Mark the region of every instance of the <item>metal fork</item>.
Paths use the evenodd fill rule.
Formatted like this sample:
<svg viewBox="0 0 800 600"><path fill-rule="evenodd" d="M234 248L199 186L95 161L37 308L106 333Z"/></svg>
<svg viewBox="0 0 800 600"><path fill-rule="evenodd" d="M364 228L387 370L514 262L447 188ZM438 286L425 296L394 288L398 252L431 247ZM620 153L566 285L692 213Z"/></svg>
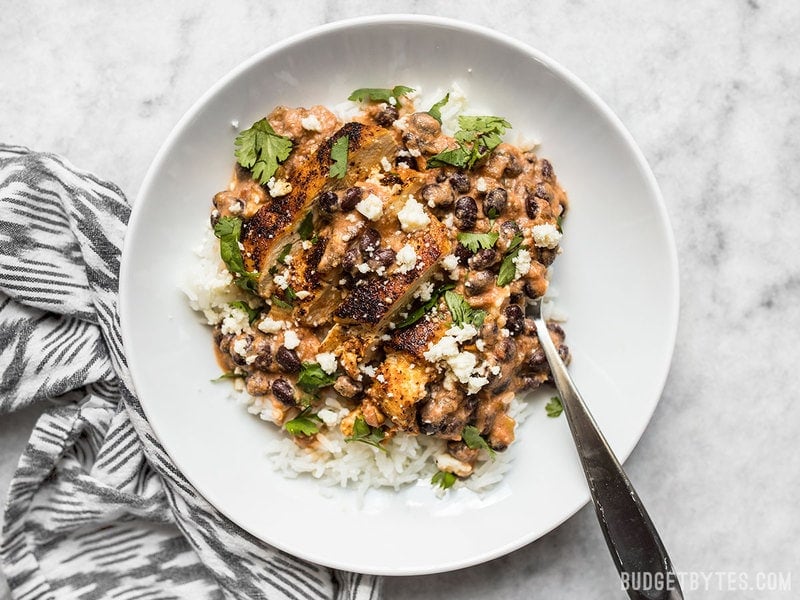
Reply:
<svg viewBox="0 0 800 600"><path fill-rule="evenodd" d="M599 523L623 584L630 598L637 600L683 600L683 595L670 559L657 531L630 481L597 425L571 378L550 336L541 312L541 297L530 305L530 313L534 320L538 337L550 367L591 493Z"/></svg>

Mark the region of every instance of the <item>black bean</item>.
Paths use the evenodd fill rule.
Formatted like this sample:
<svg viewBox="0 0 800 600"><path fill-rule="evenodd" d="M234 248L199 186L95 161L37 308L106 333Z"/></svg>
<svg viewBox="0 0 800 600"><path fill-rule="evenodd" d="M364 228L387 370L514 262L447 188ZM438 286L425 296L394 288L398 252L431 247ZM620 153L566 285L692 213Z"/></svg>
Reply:
<svg viewBox="0 0 800 600"><path fill-rule="evenodd" d="M258 335L254 340L251 348L256 356L253 366L258 370L267 371L272 363L271 348L270 340L265 336Z"/></svg>
<svg viewBox="0 0 800 600"><path fill-rule="evenodd" d="M465 286L465 292L467 296L475 296L481 294L491 286L495 280L495 276L489 271L471 271L468 276Z"/></svg>
<svg viewBox="0 0 800 600"><path fill-rule="evenodd" d="M547 322L547 328L550 332L554 333L563 339L565 337L565 333L562 327L558 323L552 322Z"/></svg>
<svg viewBox="0 0 800 600"><path fill-rule="evenodd" d="M341 207L343 211L352 211L363 198L363 189L357 186L355 186L347 189L341 202Z"/></svg>
<svg viewBox="0 0 800 600"><path fill-rule="evenodd" d="M359 244L361 251L367 254L371 254L380 246L381 238L380 234L376 229L369 227L364 231L359 240Z"/></svg>
<svg viewBox="0 0 800 600"><path fill-rule="evenodd" d="M516 357L516 344L514 340L507 337L505 337L500 339L494 347L494 353L498 360L504 363L510 362Z"/></svg>
<svg viewBox="0 0 800 600"><path fill-rule="evenodd" d="M528 280L524 282L523 289L523 293L530 298L535 298L539 297L535 289Z"/></svg>
<svg viewBox="0 0 800 600"><path fill-rule="evenodd" d="M527 193L525 199L525 207L528 218L532 219L536 219L540 211L537 199L532 193Z"/></svg>
<svg viewBox="0 0 800 600"><path fill-rule="evenodd" d="M283 378L277 378L272 384L272 392L276 399L287 406L295 406L296 404L294 389L290 382Z"/></svg>
<svg viewBox="0 0 800 600"><path fill-rule="evenodd" d="M401 165L405 165L407 167L411 169L418 170L418 164L416 158L412 156L398 156L395 162L395 166L399 168Z"/></svg>
<svg viewBox="0 0 800 600"><path fill-rule="evenodd" d="M503 174L505 177L512 178L519 176L522 172L523 168L520 162L516 158L512 156L504 170Z"/></svg>
<svg viewBox="0 0 800 600"><path fill-rule="evenodd" d="M541 173L542 177L549 181L552 179L553 173L553 169L551 163L546 159L542 159L541 164Z"/></svg>
<svg viewBox="0 0 800 600"><path fill-rule="evenodd" d="M390 266L395 262L396 258L396 253L390 248L382 248L384 249L377 250L374 255L374 259L378 261L382 265L386 267Z"/></svg>
<svg viewBox="0 0 800 600"><path fill-rule="evenodd" d="M533 372L544 372L548 367L547 359L542 348L540 347L534 350L526 359L526 367Z"/></svg>
<svg viewBox="0 0 800 600"><path fill-rule="evenodd" d="M496 218L504 212L507 206L508 200L508 195L506 190L502 188L495 188L488 192L483 201L483 212L486 217L491 218Z"/></svg>
<svg viewBox="0 0 800 600"><path fill-rule="evenodd" d="M562 361L568 364L570 357L570 353L568 347L564 344L558 344L557 349L558 353Z"/></svg>
<svg viewBox="0 0 800 600"><path fill-rule="evenodd" d="M426 204L443 207L451 206L453 202L453 195L452 191L444 186L436 184L429 184L422 187L419 194Z"/></svg>
<svg viewBox="0 0 800 600"><path fill-rule="evenodd" d="M512 336L515 336L522 332L524 328L524 313L521 307L517 305L510 305L505 308L506 325L504 326L508 329Z"/></svg>
<svg viewBox="0 0 800 600"><path fill-rule="evenodd" d="M554 249L544 248L537 248L537 259L542 265L546 266L550 266L554 261L558 252Z"/></svg>
<svg viewBox="0 0 800 600"><path fill-rule="evenodd" d="M538 378L529 376L522 377L520 388L520 390L523 391L536 389L541 386L542 381Z"/></svg>
<svg viewBox="0 0 800 600"><path fill-rule="evenodd" d="M268 393L270 386L269 378L261 371L255 371L250 373L246 379L246 389L248 393L253 396L262 396Z"/></svg>
<svg viewBox="0 0 800 600"><path fill-rule="evenodd" d="M450 177L449 182L451 186L456 193L463 194L469 192L470 188L470 183L468 177L462 173L455 173Z"/></svg>
<svg viewBox="0 0 800 600"><path fill-rule="evenodd" d="M540 183L535 186L534 193L535 197L541 198L548 201L552 200L552 195L547 189L545 185Z"/></svg>
<svg viewBox="0 0 800 600"><path fill-rule="evenodd" d="M395 120L399 119L399 113L396 107L388 105L376 114L374 118L377 124L386 128L391 127Z"/></svg>
<svg viewBox="0 0 800 600"><path fill-rule="evenodd" d="M468 266L468 259L474 255L473 252L459 242L456 246L454 253L457 258L460 265L465 267Z"/></svg>
<svg viewBox="0 0 800 600"><path fill-rule="evenodd" d="M462 196L456 201L454 214L456 219L456 226L461 230L468 230L473 228L477 220L478 209L476 201L471 196Z"/></svg>
<svg viewBox="0 0 800 600"><path fill-rule="evenodd" d="M275 359L282 371L289 373L296 373L300 371L301 367L301 362L296 351L295 350L291 350L282 345L281 345L275 355Z"/></svg>
<svg viewBox="0 0 800 600"><path fill-rule="evenodd" d="M350 271L354 269L358 264L362 262L362 258L359 249L355 244L346 250L342 258L342 266L346 271Z"/></svg>
<svg viewBox="0 0 800 600"><path fill-rule="evenodd" d="M517 235L521 233L521 229L519 225L514 221L504 221L500 226L500 232L503 237L510 239L513 239Z"/></svg>
<svg viewBox="0 0 800 600"><path fill-rule="evenodd" d="M317 196L316 201L319 205L322 211L330 214L336 212L338 209L338 197L336 193L332 191L326 191Z"/></svg>
<svg viewBox="0 0 800 600"><path fill-rule="evenodd" d="M484 270L488 269L499 261L499 254L493 249L481 249L468 261L469 267L474 270Z"/></svg>

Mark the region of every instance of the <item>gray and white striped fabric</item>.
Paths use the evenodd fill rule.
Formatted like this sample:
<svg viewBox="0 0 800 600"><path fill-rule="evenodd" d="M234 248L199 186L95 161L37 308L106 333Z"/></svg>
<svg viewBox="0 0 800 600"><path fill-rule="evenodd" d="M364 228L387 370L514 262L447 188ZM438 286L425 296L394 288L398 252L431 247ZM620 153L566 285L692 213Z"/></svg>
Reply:
<svg viewBox="0 0 800 600"><path fill-rule="evenodd" d="M268 598L362 600L381 598L381 578L335 571L303 561L261 543L224 518L199 495L175 467L155 437L132 391L121 341L117 313L117 289L122 240L129 214L129 206L120 189L72 166L58 157L0 144L0 416L34 402L48 403L21 459L10 488L0 549L3 570L15 598L151 600L173 598Z"/></svg>

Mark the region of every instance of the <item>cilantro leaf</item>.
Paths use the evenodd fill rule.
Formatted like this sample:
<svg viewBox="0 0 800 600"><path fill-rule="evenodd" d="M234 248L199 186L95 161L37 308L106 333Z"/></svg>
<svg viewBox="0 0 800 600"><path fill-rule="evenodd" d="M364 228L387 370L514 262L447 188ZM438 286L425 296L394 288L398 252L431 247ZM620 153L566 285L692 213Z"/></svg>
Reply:
<svg viewBox="0 0 800 600"><path fill-rule="evenodd" d="M314 362L303 362L297 382L298 386L307 393L312 394L316 393L320 389L332 385L337 379L336 374L329 374L324 371L318 363Z"/></svg>
<svg viewBox="0 0 800 600"><path fill-rule="evenodd" d="M470 156L470 150L460 145L458 148L445 150L428 158L425 168L433 168L446 166L448 165L463 168L469 164Z"/></svg>
<svg viewBox="0 0 800 600"><path fill-rule="evenodd" d="M418 321L431 309L438 303L440 298L449 290L451 290L455 287L455 283L447 283L437 289L432 293L431 298L420 305L414 310L401 322L396 325L397 330L410 326Z"/></svg>
<svg viewBox="0 0 800 600"><path fill-rule="evenodd" d="M248 129L241 132L235 139L235 155L240 165L251 170L254 178L265 185L274 174L279 164L285 161L291 153L292 147L292 141L288 138L277 134L265 118L256 122Z"/></svg>
<svg viewBox="0 0 800 600"><path fill-rule="evenodd" d="M380 443L386 435L380 427L371 428L361 416L355 418L353 429L353 434L345 439L346 442L362 442L372 446L388 454L388 450Z"/></svg>
<svg viewBox="0 0 800 600"><path fill-rule="evenodd" d="M489 232L487 233L459 233L457 238L460 243L474 253L478 251L480 248L489 249L493 247L500 236L497 232Z"/></svg>
<svg viewBox="0 0 800 600"><path fill-rule="evenodd" d="M412 93L414 89L406 86L398 85L391 88L360 88L353 91L347 100L356 101L389 102L390 98L394 97L397 101L402 96Z"/></svg>
<svg viewBox="0 0 800 600"><path fill-rule="evenodd" d="M257 292L258 272L248 272L245 268L241 250L239 245L240 241L242 222L239 218L226 216L220 218L214 227L214 234L220 241L220 255L227 268L236 278L236 283L240 288L253 293Z"/></svg>
<svg viewBox="0 0 800 600"><path fill-rule="evenodd" d="M251 308L249 304L244 301L240 300L229 303L231 307L239 309L245 312L248 316L248 321L251 326L258 318L260 314L261 310Z"/></svg>
<svg viewBox="0 0 800 600"><path fill-rule="evenodd" d="M291 303L284 300L273 294L271 298L271 302L275 305L284 310L291 311L293 307Z"/></svg>
<svg viewBox="0 0 800 600"><path fill-rule="evenodd" d="M286 264L286 258L290 253L292 249L292 244L288 243L283 247L277 257L277 262L282 264Z"/></svg>
<svg viewBox="0 0 800 600"><path fill-rule="evenodd" d="M319 432L319 425L322 421L317 415L310 412L310 407L307 407L295 418L285 423L284 426L287 432L294 436L311 436Z"/></svg>
<svg viewBox="0 0 800 600"><path fill-rule="evenodd" d="M429 158L426 167L431 168L447 165L470 169L480 160L484 158L502 142L501 136L505 133L506 129L511 128L511 124L502 117L490 116L462 116L458 117L460 128L453 137L459 144L458 148L446 150Z"/></svg>
<svg viewBox="0 0 800 600"><path fill-rule="evenodd" d="M333 144L330 155L332 162L329 173L329 177L341 179L345 176L347 168L349 141L349 136L345 135L336 140Z"/></svg>
<svg viewBox="0 0 800 600"><path fill-rule="evenodd" d="M445 294L445 301L452 317L453 323L458 326L465 324L473 324L477 329L481 327L485 318L486 314L485 310L472 308L466 300L457 293L448 290Z"/></svg>
<svg viewBox="0 0 800 600"><path fill-rule="evenodd" d="M437 471L433 476L431 480L431 484L440 486L443 489L447 489L451 487L455 482L457 478L455 474L449 472L441 471Z"/></svg>
<svg viewBox="0 0 800 600"><path fill-rule="evenodd" d="M561 415L563 411L563 406L562 402L560 398L554 395L548 402L545 407L546 412L548 417L555 418Z"/></svg>
<svg viewBox="0 0 800 600"><path fill-rule="evenodd" d="M229 379L233 379L246 378L247 375L244 373L226 372L216 378L209 380L212 382L217 382Z"/></svg>
<svg viewBox="0 0 800 600"><path fill-rule="evenodd" d="M481 436L479 430L474 426L468 425L464 427L462 434L462 439L469 448L474 449L485 449L493 459L496 455L495 451L489 446L485 439Z"/></svg>
<svg viewBox="0 0 800 600"><path fill-rule="evenodd" d="M441 124L442 122L441 112L441 108L448 103L449 99L449 92L442 99L437 102L429 109L428 113Z"/></svg>
<svg viewBox="0 0 800 600"><path fill-rule="evenodd" d="M297 230L298 234L302 240L309 240L313 235L314 226L313 221L313 211L309 211L299 226Z"/></svg>
<svg viewBox="0 0 800 600"><path fill-rule="evenodd" d="M514 280L516 273L516 266L513 260L518 256L523 238L520 234L516 234L506 252L499 270L496 282L498 286L504 286L510 283Z"/></svg>

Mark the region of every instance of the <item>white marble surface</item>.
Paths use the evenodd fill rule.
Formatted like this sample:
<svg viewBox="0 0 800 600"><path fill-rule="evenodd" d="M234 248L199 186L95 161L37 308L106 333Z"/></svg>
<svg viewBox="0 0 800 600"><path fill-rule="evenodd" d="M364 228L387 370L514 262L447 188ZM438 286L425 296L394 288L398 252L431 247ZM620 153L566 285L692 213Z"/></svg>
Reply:
<svg viewBox="0 0 800 600"><path fill-rule="evenodd" d="M198 2L76 3L63 1L6 3L0 23L0 140L63 154L78 165L116 182L133 199L151 158L174 123L196 98L228 70L267 44L326 21L372 13L417 12L453 16L492 27L532 44L568 67L599 93L627 125L647 156L662 187L680 253L682 294L681 321L673 367L659 408L627 467L681 571L746 573L753 584L758 571L791 573L793 592L737 591L716 579L692 597L791 598L800 591L800 457L796 450L800 427L797 332L800 327L800 50L800 4L789 0L681 1L670 3L523 1L450 3L367 1L252 2L234 3ZM623 598L591 508L586 507L557 530L531 545L485 565L443 575L387 580L388 599L462 598ZM3 495L36 411L0 419L0 491Z"/></svg>

